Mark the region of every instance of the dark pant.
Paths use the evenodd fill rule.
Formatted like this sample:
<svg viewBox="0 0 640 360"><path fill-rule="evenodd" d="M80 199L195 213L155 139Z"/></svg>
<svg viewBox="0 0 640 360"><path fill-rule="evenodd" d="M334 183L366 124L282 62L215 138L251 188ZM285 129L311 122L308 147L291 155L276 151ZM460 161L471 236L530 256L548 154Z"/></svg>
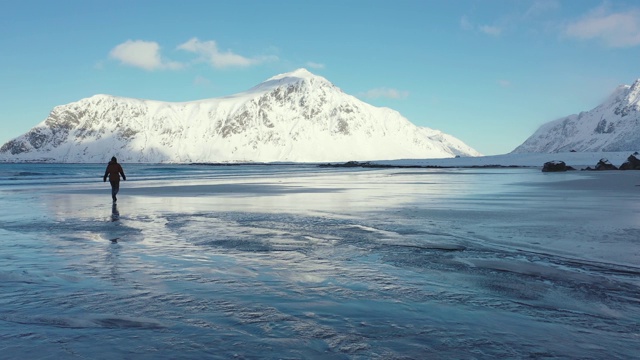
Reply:
<svg viewBox="0 0 640 360"><path fill-rule="evenodd" d="M119 181L110 181L110 182L112 189L112 198L115 202L116 199L116 196L119 191Z"/></svg>

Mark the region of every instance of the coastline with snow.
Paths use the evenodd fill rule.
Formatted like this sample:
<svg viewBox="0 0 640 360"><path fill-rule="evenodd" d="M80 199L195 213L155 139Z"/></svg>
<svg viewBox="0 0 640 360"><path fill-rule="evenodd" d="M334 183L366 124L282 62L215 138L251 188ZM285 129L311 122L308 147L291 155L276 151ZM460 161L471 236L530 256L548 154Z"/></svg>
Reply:
<svg viewBox="0 0 640 360"><path fill-rule="evenodd" d="M582 170L593 167L602 159L606 159L613 165L618 166L626 161L633 152L627 151L620 152L577 152L555 153L514 153L486 156L425 159L372 160L368 161L351 160L347 162L328 162L324 163L312 162L242 162L238 161L216 162L191 162L183 163L163 162L159 163L129 162L129 164L151 164L217 166L274 166L285 165L289 166L302 165L317 165L323 167L359 167L382 168L542 168L546 162L555 161L561 161L577 170ZM5 159L0 159L0 163L31 163L54 164L59 163L54 161L33 160L29 161L9 161Z"/></svg>
<svg viewBox="0 0 640 360"><path fill-rule="evenodd" d="M625 151L623 152L590 152L580 153L576 152L558 153L513 153L500 155L471 157L442 158L434 159L410 159L362 162L352 161L351 165L355 167L359 166L368 167L404 167L447 168L499 167L503 168L524 167L542 168L545 163L551 161L563 161L569 166L579 170L594 166L602 159L606 159L613 164L622 165L633 152ZM331 163L326 166L351 166L347 163Z"/></svg>

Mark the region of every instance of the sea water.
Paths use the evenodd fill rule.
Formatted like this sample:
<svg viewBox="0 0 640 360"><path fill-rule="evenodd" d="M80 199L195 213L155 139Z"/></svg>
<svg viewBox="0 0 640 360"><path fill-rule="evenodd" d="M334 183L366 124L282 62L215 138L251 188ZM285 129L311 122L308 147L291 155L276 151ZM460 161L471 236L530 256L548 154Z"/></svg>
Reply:
<svg viewBox="0 0 640 360"><path fill-rule="evenodd" d="M633 172L574 172L547 175L536 169L350 169L297 165L246 166L142 165L123 164L127 176L114 205L111 200L109 184L102 181L105 165L0 164L0 357L10 359L233 359L454 359L534 358L631 359L640 355L640 191L640 177Z"/></svg>

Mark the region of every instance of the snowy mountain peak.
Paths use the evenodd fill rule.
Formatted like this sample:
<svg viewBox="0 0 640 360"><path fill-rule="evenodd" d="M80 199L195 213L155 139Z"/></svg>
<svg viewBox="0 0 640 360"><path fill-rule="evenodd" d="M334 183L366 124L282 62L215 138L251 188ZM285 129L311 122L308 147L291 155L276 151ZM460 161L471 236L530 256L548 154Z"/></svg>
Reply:
<svg viewBox="0 0 640 360"><path fill-rule="evenodd" d="M637 105L640 101L640 79L639 79L635 81L631 87L629 87L628 92L626 96L626 99L629 104L635 104Z"/></svg>
<svg viewBox="0 0 640 360"><path fill-rule="evenodd" d="M48 118L25 134L4 144L0 149L0 159L13 161L32 160L63 162L103 162L113 156L127 162L231 162L235 161L272 162L312 162L430 158L452 157L457 155L476 156L480 154L456 138L436 130L415 126L397 112L387 108L377 108L343 92L327 80L303 69L274 76L246 92L226 97L178 103L126 98L107 95L98 95L54 108Z"/></svg>
<svg viewBox="0 0 640 360"><path fill-rule="evenodd" d="M320 76L314 74L303 68L301 68L294 71L277 75L272 77L252 88L249 92L259 92L268 91L285 86L285 87L298 84L316 85L314 86L319 87L324 86L339 89L326 79Z"/></svg>
<svg viewBox="0 0 640 360"><path fill-rule="evenodd" d="M320 76L315 75L308 71L308 70L304 68L300 68L290 72L281 74L274 76L267 80L277 80L287 78L309 79L314 78L320 78Z"/></svg>
<svg viewBox="0 0 640 360"><path fill-rule="evenodd" d="M593 151L635 151L640 149L640 78L631 85L619 85L604 102L590 111L572 115L544 124L530 137L522 144L513 151L514 153L535 152Z"/></svg>

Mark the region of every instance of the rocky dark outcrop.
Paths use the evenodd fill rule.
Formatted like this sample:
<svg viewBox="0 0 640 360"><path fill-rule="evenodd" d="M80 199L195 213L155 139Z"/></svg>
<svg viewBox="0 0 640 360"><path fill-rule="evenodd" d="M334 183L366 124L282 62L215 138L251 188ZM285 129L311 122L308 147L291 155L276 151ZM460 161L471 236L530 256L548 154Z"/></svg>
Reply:
<svg viewBox="0 0 640 360"><path fill-rule="evenodd" d="M550 161L543 164L542 172L564 172L570 170L576 170L570 166L567 166L565 162L563 161Z"/></svg>
<svg viewBox="0 0 640 360"><path fill-rule="evenodd" d="M635 155L639 155L638 154L637 152L628 157L626 162L625 162L621 165L619 169L622 170L640 170L640 159Z"/></svg>
<svg viewBox="0 0 640 360"><path fill-rule="evenodd" d="M333 163L319 164L319 167L341 167L354 168L358 167L363 168L444 168L440 166L431 166L409 165L398 165L378 164L370 162L349 161L345 163Z"/></svg>
<svg viewBox="0 0 640 360"><path fill-rule="evenodd" d="M599 160L595 167L595 170L599 171L602 170L618 170L618 169L615 165L611 164L609 160L605 158L603 158Z"/></svg>

